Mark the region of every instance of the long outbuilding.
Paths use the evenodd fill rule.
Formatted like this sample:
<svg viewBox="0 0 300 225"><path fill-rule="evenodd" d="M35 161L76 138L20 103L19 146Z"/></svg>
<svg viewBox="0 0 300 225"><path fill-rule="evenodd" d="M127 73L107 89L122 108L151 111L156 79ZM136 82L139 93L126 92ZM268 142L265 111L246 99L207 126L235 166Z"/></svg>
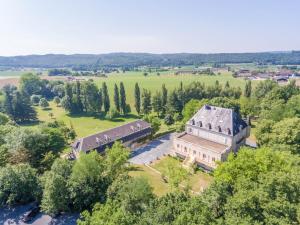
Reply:
<svg viewBox="0 0 300 225"><path fill-rule="evenodd" d="M105 149L111 147L114 143L114 142L118 141L122 142L125 146L129 146L132 143L137 141L150 135L152 131L151 125L147 122L143 120L138 120L101 132L82 138L78 139L71 145L73 153L76 157L80 152L87 153L93 150L97 150L100 153L104 153Z"/></svg>

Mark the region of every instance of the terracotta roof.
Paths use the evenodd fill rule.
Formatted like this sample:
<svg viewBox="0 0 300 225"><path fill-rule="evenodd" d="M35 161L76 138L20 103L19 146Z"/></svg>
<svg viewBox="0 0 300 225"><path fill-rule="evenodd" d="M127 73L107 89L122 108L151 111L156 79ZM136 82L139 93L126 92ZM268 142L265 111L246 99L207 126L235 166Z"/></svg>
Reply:
<svg viewBox="0 0 300 225"><path fill-rule="evenodd" d="M191 125L199 127L199 128L220 133L221 133L228 136L233 136L237 134L242 129L243 129L248 126L246 122L232 109L217 107L216 106L204 105L187 123L187 125Z"/></svg>
<svg viewBox="0 0 300 225"><path fill-rule="evenodd" d="M203 138L185 133L184 133L175 138L183 141L198 145L209 150L211 150L218 153L222 153L230 146L228 146L211 141Z"/></svg>
<svg viewBox="0 0 300 225"><path fill-rule="evenodd" d="M71 145L75 150L80 151L87 151L95 149L103 145L106 145L113 142L121 139L125 137L131 135L134 139L134 134L137 133L135 134L142 133L140 132L147 129L151 129L151 125L148 123L142 120L136 120L138 121L131 122L124 125L119 126L102 132L85 137L77 140Z"/></svg>

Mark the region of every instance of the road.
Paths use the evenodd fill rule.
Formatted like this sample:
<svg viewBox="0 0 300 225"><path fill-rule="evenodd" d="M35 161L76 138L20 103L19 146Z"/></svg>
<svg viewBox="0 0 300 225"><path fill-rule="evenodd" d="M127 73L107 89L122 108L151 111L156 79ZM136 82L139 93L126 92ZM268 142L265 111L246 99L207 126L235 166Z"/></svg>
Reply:
<svg viewBox="0 0 300 225"><path fill-rule="evenodd" d="M137 164L149 164L154 161L158 158L161 158L164 154L168 154L170 150L172 147L172 138L174 137L175 133L171 133L163 136L148 143L144 146L138 148L134 150L133 151L129 160L130 163Z"/></svg>
<svg viewBox="0 0 300 225"><path fill-rule="evenodd" d="M39 213L35 218L34 216L33 220L27 223L22 222L21 218L24 214L24 213L28 211L31 206L31 204L26 204L28 205L23 205L14 207L9 209L10 208L0 208L0 224L7 225L23 225L27 224L36 225L76 225L76 221L78 218L78 214L66 214L54 219L52 218L48 215L41 213Z"/></svg>

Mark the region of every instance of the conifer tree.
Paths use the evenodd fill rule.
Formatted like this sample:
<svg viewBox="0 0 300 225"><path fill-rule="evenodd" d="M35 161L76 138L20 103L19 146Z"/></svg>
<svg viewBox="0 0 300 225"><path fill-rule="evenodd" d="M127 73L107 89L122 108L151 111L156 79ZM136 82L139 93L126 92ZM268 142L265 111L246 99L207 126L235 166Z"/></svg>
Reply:
<svg viewBox="0 0 300 225"><path fill-rule="evenodd" d="M110 101L109 97L108 90L107 86L105 82L103 82L102 85L102 99L105 113L107 113L109 111L110 107Z"/></svg>
<svg viewBox="0 0 300 225"><path fill-rule="evenodd" d="M123 82L120 82L120 107L123 114L126 114L126 95L124 86Z"/></svg>
<svg viewBox="0 0 300 225"><path fill-rule="evenodd" d="M141 98L140 89L138 83L136 83L135 86L134 94L135 100L135 108L138 114L140 114L141 110Z"/></svg>
<svg viewBox="0 0 300 225"><path fill-rule="evenodd" d="M119 90L117 84L114 84L114 101L115 107L118 112L120 112L120 101Z"/></svg>

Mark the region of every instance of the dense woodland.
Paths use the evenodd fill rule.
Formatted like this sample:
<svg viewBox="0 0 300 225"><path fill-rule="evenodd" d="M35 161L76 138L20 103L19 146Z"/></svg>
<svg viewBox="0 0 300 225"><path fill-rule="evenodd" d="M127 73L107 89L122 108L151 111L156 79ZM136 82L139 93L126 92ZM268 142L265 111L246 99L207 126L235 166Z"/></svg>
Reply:
<svg viewBox="0 0 300 225"><path fill-rule="evenodd" d="M65 83L60 81L46 81L33 74L27 74L21 77L20 87L7 86L2 89L3 99L0 117L0 206L12 205L34 201L40 202L43 211L54 216L60 212L82 212L82 217L78 223L82 225L97 224L201 224L300 224L300 91L293 81L285 86L279 86L276 82L269 80L261 82L254 88L249 80L244 89L232 87L227 82L223 87L217 80L214 85L208 86L196 81L186 86L180 85L174 90L169 90L163 84L160 91L153 93L137 83L133 89L135 98L135 105L129 105L125 98L129 90L125 90L123 83L115 84L113 97L109 95L105 82L98 88L93 81ZM174 124L178 131L182 130L186 121L204 104L233 108L243 117L250 117L256 126L257 149L242 148L237 155L232 155L213 172L214 180L210 187L200 195L191 195L188 189L182 190L175 186L174 192L160 198L154 195L151 187L145 179L128 177L130 166L126 163L129 156L129 150L117 142L103 157L95 152L81 156L77 161L69 161L60 157L64 148L77 136L73 128L59 121L41 124L34 129L21 126L24 122L37 120L33 105L39 105L46 108L49 100L53 100L71 114L103 114L107 119L124 116L134 110L138 115L148 120L157 131L161 122L169 125Z"/></svg>
<svg viewBox="0 0 300 225"><path fill-rule="evenodd" d="M130 68L138 66L173 66L196 65L200 65L203 63L263 63L283 65L286 64L300 64L300 51L293 51L291 52L273 52L251 53L230 53L208 54L193 54L189 53L167 54L132 53L115 53L95 55L89 54L62 55L60 54L36 55L7 57L0 57L0 66L21 67L35 67L52 68L67 67L77 69L88 70L98 69L104 66L111 67L130 67Z"/></svg>

